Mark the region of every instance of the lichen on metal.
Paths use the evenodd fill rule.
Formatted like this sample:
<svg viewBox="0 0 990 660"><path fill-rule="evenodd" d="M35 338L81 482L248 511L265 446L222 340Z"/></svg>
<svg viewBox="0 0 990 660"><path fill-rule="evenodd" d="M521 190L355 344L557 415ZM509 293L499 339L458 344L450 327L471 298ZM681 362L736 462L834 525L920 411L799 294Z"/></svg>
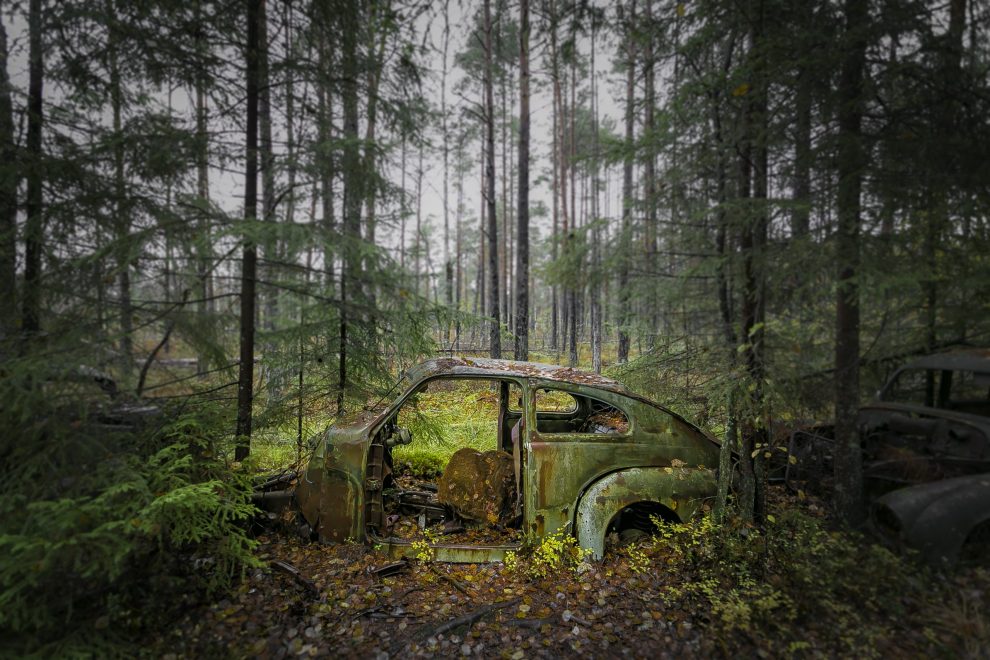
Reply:
<svg viewBox="0 0 990 660"><path fill-rule="evenodd" d="M623 384L599 375L554 365L479 358L440 358L414 366L403 375L403 391L388 405L340 420L322 435L296 492L302 515L320 540L330 542L374 540L395 557L409 553L410 544L385 534L386 489L392 479L390 438L398 431L397 417L400 407L427 382L438 379L487 379L499 383L499 449L511 453L515 447L520 484L521 532L535 540L564 527L576 535L580 544L601 557L606 533L624 507L643 502L664 506L681 518L689 518L715 491L715 475L707 466L717 465L718 446L701 430L674 413L628 390ZM436 546L436 561L498 561L512 545L469 546L453 544ZM537 390L566 391L577 404L569 411L537 411L535 397ZM509 383L522 395L522 410L509 411Z"/></svg>

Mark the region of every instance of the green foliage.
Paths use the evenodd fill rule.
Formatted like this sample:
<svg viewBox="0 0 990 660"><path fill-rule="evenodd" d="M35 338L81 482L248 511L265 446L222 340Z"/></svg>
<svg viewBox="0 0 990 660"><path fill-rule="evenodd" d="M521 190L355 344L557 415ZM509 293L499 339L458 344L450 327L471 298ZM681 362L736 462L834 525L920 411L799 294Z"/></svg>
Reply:
<svg viewBox="0 0 990 660"><path fill-rule="evenodd" d="M396 447L393 451L393 459L397 468L408 470L414 475L427 478L439 476L455 451L464 447L471 447L480 451L494 450L497 431L497 401L492 392L469 381L447 381L455 389L449 390L420 392L400 410L399 424L412 432L413 442L409 445Z"/></svg>
<svg viewBox="0 0 990 660"><path fill-rule="evenodd" d="M662 594L667 605L709 609L716 635L744 634L756 642L771 639L795 652L811 643L814 648L830 648L839 655L875 656L878 644L891 633L888 620L903 615L905 597L925 595L925 571L879 546L867 544L856 535L827 529L824 522L796 510L785 511L763 531L734 521L719 527L709 515L694 524L673 524L656 519L657 533L640 551L650 555L655 562L663 562L667 573L683 579L663 586ZM830 621L830 639L809 639L816 621Z"/></svg>
<svg viewBox="0 0 990 660"><path fill-rule="evenodd" d="M558 577L562 574L576 572L578 568L591 553L591 551L580 547L574 537L563 529L561 529L530 544L520 553L510 551L505 554L504 565L510 575L516 575L532 580L541 580Z"/></svg>
<svg viewBox="0 0 990 660"><path fill-rule="evenodd" d="M259 565L252 553L256 543L248 537L247 524L255 510L250 501L251 485L247 475L234 472L214 457L227 419L206 409L194 413L167 410L132 428L101 425L96 418L97 402L81 398L73 382L54 380L41 385L36 378L19 379L15 377L0 384L5 403L0 409L0 431L6 439L0 450L7 476L0 492L0 630L9 652L66 655L95 652L96 645L114 636L121 643L195 593L223 590L248 567ZM24 410L30 411L35 424L23 424Z"/></svg>

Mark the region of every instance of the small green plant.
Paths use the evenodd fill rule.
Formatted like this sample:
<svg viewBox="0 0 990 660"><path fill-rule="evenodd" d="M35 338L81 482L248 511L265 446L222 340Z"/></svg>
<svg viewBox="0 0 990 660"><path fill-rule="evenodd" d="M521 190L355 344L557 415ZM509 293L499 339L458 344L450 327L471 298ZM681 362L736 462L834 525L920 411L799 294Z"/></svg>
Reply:
<svg viewBox="0 0 990 660"><path fill-rule="evenodd" d="M650 560L643 548L637 545L630 545L626 547L625 552L629 562L629 566L633 573L640 574L646 573L650 565Z"/></svg>
<svg viewBox="0 0 990 660"><path fill-rule="evenodd" d="M527 558L512 551L507 553L504 562L509 575L521 575L534 580L539 580L553 577L565 572L573 573L593 551L579 547L574 537L567 533L563 528L528 545L531 550Z"/></svg>

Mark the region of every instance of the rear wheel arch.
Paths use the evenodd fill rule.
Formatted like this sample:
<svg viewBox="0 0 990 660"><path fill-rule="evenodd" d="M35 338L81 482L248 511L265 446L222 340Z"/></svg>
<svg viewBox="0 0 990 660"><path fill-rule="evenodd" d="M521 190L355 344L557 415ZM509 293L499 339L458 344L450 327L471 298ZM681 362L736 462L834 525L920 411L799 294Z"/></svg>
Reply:
<svg viewBox="0 0 990 660"><path fill-rule="evenodd" d="M591 551L594 559L600 559L604 553L605 538L616 522L623 523L623 512L634 517L631 523L645 526L651 513L669 520L688 520L700 509L702 501L715 494L715 479L713 471L705 469L649 467L621 469L603 476L585 489L578 501L575 514L574 531L580 546Z"/></svg>

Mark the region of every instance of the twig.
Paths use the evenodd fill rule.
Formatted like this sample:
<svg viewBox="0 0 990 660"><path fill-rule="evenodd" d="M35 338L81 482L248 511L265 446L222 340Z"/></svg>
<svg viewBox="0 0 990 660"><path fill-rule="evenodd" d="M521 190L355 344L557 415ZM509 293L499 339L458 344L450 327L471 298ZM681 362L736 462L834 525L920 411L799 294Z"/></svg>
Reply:
<svg viewBox="0 0 990 660"><path fill-rule="evenodd" d="M449 583L471 600L472 596L465 587L452 577L443 573L430 563L428 566L432 572Z"/></svg>
<svg viewBox="0 0 990 660"><path fill-rule="evenodd" d="M539 629L544 625L550 625L557 622L557 617L551 616L546 618L536 619L511 619L506 621L504 625L510 625L533 629Z"/></svg>
<svg viewBox="0 0 990 660"><path fill-rule="evenodd" d="M270 562L270 567L277 569L287 574L292 577L315 596L319 594L319 590L315 583L302 575L298 569L287 562L280 560Z"/></svg>
<svg viewBox="0 0 990 660"><path fill-rule="evenodd" d="M428 637L445 633L465 625L470 626L491 612L508 607L514 606L521 601L521 598L516 598L511 600L489 604L475 610L459 617L452 619L436 627L427 626L419 630L418 633L421 637Z"/></svg>
<svg viewBox="0 0 990 660"><path fill-rule="evenodd" d="M465 625L471 626L480 619L493 611L512 606L520 602L522 598L516 598L512 600L488 604L469 613L443 623L437 626L426 624L419 628L414 635L422 639L441 634ZM391 648L390 655L396 656L406 643L399 639Z"/></svg>

